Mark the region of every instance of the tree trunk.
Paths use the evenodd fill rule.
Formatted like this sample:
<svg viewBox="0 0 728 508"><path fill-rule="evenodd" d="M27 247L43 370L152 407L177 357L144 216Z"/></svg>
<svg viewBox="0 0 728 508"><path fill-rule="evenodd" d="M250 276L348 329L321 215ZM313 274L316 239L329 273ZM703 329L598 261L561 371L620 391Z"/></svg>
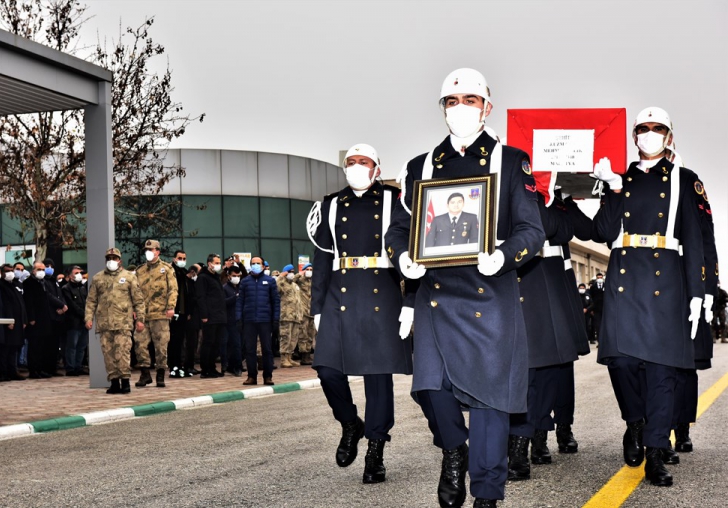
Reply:
<svg viewBox="0 0 728 508"><path fill-rule="evenodd" d="M36 223L35 222L34 227L36 239L36 248L35 261L41 261L45 259L47 255L47 240L48 236L47 229L44 225Z"/></svg>

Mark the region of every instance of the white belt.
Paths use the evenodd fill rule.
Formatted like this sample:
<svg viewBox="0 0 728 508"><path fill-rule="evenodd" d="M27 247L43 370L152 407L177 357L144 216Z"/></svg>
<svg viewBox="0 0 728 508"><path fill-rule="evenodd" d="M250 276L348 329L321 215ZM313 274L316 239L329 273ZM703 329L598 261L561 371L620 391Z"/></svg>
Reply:
<svg viewBox="0 0 728 508"><path fill-rule="evenodd" d="M548 246L544 245L537 255L539 255L544 258L551 257L563 257L563 250L561 246Z"/></svg>

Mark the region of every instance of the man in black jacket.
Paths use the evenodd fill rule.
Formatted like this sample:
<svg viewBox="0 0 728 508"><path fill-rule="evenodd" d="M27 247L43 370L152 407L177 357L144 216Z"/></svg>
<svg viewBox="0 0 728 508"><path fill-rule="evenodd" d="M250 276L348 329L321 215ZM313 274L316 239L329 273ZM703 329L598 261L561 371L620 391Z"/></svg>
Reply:
<svg viewBox="0 0 728 508"><path fill-rule="evenodd" d="M240 377L245 370L242 365L242 339L236 323L235 310L242 273L240 266L233 264L227 269L228 275L228 281L223 287L225 295L225 301L227 317L226 332L227 337L222 346L221 351L221 362L223 365L223 372L227 371L237 377Z"/></svg>
<svg viewBox="0 0 728 508"><path fill-rule="evenodd" d="M27 278L23 284L23 294L28 320L28 326L26 330L26 336L28 340L28 361L29 377L34 379L51 377L51 373L46 370L52 367L55 373L55 367L57 344L54 349L51 322L51 309L45 281L45 265L41 262L35 262L33 267L31 276Z"/></svg>
<svg viewBox="0 0 728 508"><path fill-rule="evenodd" d="M186 371L182 367L182 351L185 340L185 335L187 322L190 318L189 313L189 292L186 265L186 253L180 249L174 252L174 258L171 264L174 270L178 289L178 295L174 315L170 323L170 341L168 345L168 363L170 371L170 378L178 378L186 376Z"/></svg>
<svg viewBox="0 0 728 508"><path fill-rule="evenodd" d="M43 370L54 376L63 376L63 374L57 371L59 350L65 350L66 335L65 314L68 310L61 288L55 276L55 263L51 258L47 258L42 262L45 266L45 277L44 281L47 289L48 302L50 306L51 328L51 333L53 345L53 361L51 362L50 351L47 360L47 364Z"/></svg>
<svg viewBox="0 0 728 508"><path fill-rule="evenodd" d="M213 378L222 377L224 374L216 370L215 360L219 352L222 339L227 321L224 290L220 280L220 273L222 269L220 256L216 254L209 254L207 260L207 265L201 269L196 283L196 294L203 334L200 354L201 378Z"/></svg>
<svg viewBox="0 0 728 508"><path fill-rule="evenodd" d="M27 318L22 293L22 285L15 278L15 274L12 266L5 263L2 267L2 278L0 278L0 293L3 311L2 317L14 318L16 323L2 326L4 334L4 342L0 343L0 380L12 381L26 379L17 373L17 354L24 342L23 331L27 323Z"/></svg>
<svg viewBox="0 0 728 508"><path fill-rule="evenodd" d="M592 322L592 331L590 331L590 342L593 344L595 340L599 341L599 336L601 325L604 302L604 296L605 290L604 277L602 273L598 273L596 276L596 280L592 283L589 289L589 294L591 295L593 305L591 310Z"/></svg>
<svg viewBox="0 0 728 508"><path fill-rule="evenodd" d="M594 343L594 336L590 333L591 329L591 312L594 305L593 300L584 283L578 285L578 289L582 305L585 321L585 325L590 341L590 343Z"/></svg>
<svg viewBox="0 0 728 508"><path fill-rule="evenodd" d="M84 317L87 292L87 287L82 282L82 269L78 266L73 266L69 274L68 281L63 287L62 291L68 310L66 314L66 339L65 356L66 376L77 376L82 374L82 363L88 343L88 331L85 326Z"/></svg>

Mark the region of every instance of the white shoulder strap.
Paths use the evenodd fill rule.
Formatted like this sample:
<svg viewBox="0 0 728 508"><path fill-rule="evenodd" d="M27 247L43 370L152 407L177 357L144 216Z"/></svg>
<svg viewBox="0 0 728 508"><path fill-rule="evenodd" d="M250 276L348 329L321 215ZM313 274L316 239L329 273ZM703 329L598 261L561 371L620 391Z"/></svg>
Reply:
<svg viewBox="0 0 728 508"><path fill-rule="evenodd" d="M499 245L503 243L503 239L498 239L499 209L500 194L502 175L502 145L498 140L491 156L491 173L498 173L495 196L495 215L494 222L496 230L496 245Z"/></svg>
<svg viewBox="0 0 728 508"><path fill-rule="evenodd" d="M670 184L671 184L670 191L670 200L668 212L668 220L665 234L668 243L674 241L675 237L675 225L678 205L680 196L679 197L680 189L680 176L681 172L679 167L675 165L672 172Z"/></svg>
<svg viewBox="0 0 728 508"><path fill-rule="evenodd" d="M382 226L381 241L381 248L380 255L385 256L386 249L385 246L385 235L388 229L391 222L392 194L392 190L385 189L383 199Z"/></svg>
<svg viewBox="0 0 728 508"><path fill-rule="evenodd" d="M336 196L331 202L329 212L328 221L332 239L332 245L334 257L337 258L339 257L338 247L337 247L335 227L337 207L338 198Z"/></svg>
<svg viewBox="0 0 728 508"><path fill-rule="evenodd" d="M434 169L431 163L434 150L428 153L424 161L422 175L422 180L427 180L431 179Z"/></svg>

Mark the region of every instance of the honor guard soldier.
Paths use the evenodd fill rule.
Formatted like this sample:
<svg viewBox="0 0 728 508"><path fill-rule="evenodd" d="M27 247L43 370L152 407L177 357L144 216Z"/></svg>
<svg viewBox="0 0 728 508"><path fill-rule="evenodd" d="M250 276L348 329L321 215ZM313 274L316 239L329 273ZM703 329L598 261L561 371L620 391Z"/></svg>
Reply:
<svg viewBox="0 0 728 508"><path fill-rule="evenodd" d="M676 369L694 369L694 346L690 338L696 337L704 294L705 271L702 236L694 183L697 179L693 172L670 162L668 148L672 142L672 124L666 111L652 106L639 113L634 123L633 138L639 150L640 160L631 164L624 177L613 173L608 159L602 159L595 166L594 175L610 187L594 220L593 239L612 246L604 295L604 312L599 338L598 362L607 365L615 394L627 429L623 437L624 459L628 466L638 467L646 455L645 476L655 486L671 486L674 480L664 465L663 450L668 450L673 411Z"/></svg>
<svg viewBox="0 0 728 508"><path fill-rule="evenodd" d="M369 441L363 477L363 483L377 483L385 480L383 450L394 422L393 373L412 374L412 353L410 341L400 339L409 337L413 313L412 307L404 307L400 279L385 252L384 239L399 190L376 181L380 171L378 154L374 148L365 144L356 144L345 154L344 167L348 186L314 204L308 218L309 235L316 246L312 284L311 311L318 330L316 351L312 367L317 370L323 391L336 419L342 426L342 436L336 452L336 462L341 468L349 465L356 459L358 442L364 435ZM358 416L347 379L348 375L363 375L366 401L365 422Z"/></svg>
<svg viewBox="0 0 728 508"><path fill-rule="evenodd" d="M525 413L527 408L528 370L527 338L515 269L532 259L545 240L538 209L536 189L527 154L517 149L502 145L493 131L483 125L493 106L485 78L474 69L458 69L446 77L442 87L439 102L451 135L429 153L421 155L408 162L400 175L402 193L386 237L389 256L404 276L410 279L421 279L416 299L414 337L416 350L412 393L426 417L436 445L443 450L442 468L438 490L439 506L462 506L466 496L465 477L469 467L471 493L476 498L474 506L495 506L496 500L503 499L508 470L509 413ZM412 262L408 252L411 207L414 181L435 178L455 178L480 176L497 172L496 247L492 254L479 253L478 265L430 269ZM461 411L461 404L470 406L470 433Z"/></svg>
<svg viewBox="0 0 728 508"><path fill-rule="evenodd" d="M146 263L139 267L136 272L140 287L144 296L147 319L145 329L135 335L135 350L138 363L141 368L141 376L135 386L143 387L152 382L149 370L151 365L150 355L148 350L150 341L154 344L156 371L156 387L164 387L165 372L167 368L167 348L170 338L170 320L174 317L178 294L177 282L173 266L160 259L160 243L155 240L147 240L144 247Z"/></svg>
<svg viewBox="0 0 728 508"><path fill-rule="evenodd" d="M541 221L547 239L536 257L517 269L519 285L528 338L529 381L527 414L511 415L511 434L509 440L509 480L525 480L531 478L527 455L529 438L532 442L531 459L532 464L551 464L552 459L547 443L547 433L555 428L551 412L557 413L560 391L565 401L561 405L573 407L574 388L573 375L573 363L579 355L589 353L589 347L580 307L576 302L576 284L566 277L564 248L573 237L573 226L563 203L553 198L548 208L540 192L538 196ZM573 421L573 410L565 417L557 432L560 452L571 453L577 451L577 444L573 437L570 426Z"/></svg>
<svg viewBox="0 0 728 508"><path fill-rule="evenodd" d="M108 380L112 383L107 393L111 394L122 393L130 393L130 381L131 373L130 358L132 343L131 335L135 319L137 334L145 329L145 308L144 299L135 275L121 267L121 252L115 248L111 248L106 251L106 268L92 277L86 301L84 318L86 329L90 330L96 318L96 333L100 335L101 345Z"/></svg>

